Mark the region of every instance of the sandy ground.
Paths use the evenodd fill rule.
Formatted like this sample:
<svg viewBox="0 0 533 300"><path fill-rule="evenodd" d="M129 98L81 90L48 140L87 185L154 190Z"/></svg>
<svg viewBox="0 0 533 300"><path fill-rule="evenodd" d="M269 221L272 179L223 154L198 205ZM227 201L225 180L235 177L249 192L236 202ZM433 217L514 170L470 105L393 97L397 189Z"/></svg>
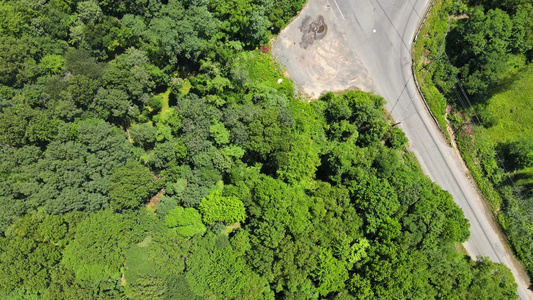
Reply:
<svg viewBox="0 0 533 300"><path fill-rule="evenodd" d="M327 13L331 8L327 1L319 0L313 5L306 5L300 13L299 17L285 28L278 36L272 47L272 53L276 59L284 65L295 85L296 91L315 100L325 91L338 91L352 89L357 89L369 92L374 90L373 82L359 57L347 44L345 35L336 29L334 21L330 19L333 14Z"/></svg>

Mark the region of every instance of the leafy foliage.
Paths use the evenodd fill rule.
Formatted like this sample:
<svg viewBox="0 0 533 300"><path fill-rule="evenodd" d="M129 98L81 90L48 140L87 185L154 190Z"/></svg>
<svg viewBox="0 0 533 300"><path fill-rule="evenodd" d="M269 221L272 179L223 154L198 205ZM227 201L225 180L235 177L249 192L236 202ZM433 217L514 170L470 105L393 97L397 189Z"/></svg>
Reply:
<svg viewBox="0 0 533 300"><path fill-rule="evenodd" d="M204 221L208 224L212 224L217 221L221 221L230 224L237 222L242 221L246 218L245 208L241 200L234 196L230 196L228 197L222 196L221 191L216 191L209 194L207 197L203 198L199 206L203 216Z"/></svg>
<svg viewBox="0 0 533 300"><path fill-rule="evenodd" d="M527 18L529 11L521 10L512 15L498 8L485 11L483 7L477 6L471 9L469 18L459 24L455 30L450 33L449 45L451 60L456 67L464 80L464 84L469 94L481 97L486 97L499 81L510 66L512 54L525 53L533 46L525 40Z"/></svg>
<svg viewBox="0 0 533 300"><path fill-rule="evenodd" d="M180 235L188 238L193 236L197 234L201 234L205 233L206 229L202 222L200 213L194 208L184 208L179 206L169 211L165 218L165 225L171 228L176 228L176 232Z"/></svg>
<svg viewBox="0 0 533 300"><path fill-rule="evenodd" d="M473 261L454 251L453 244L463 242L469 237L468 222L449 195L421 174L405 146L406 136L383 119L382 97L354 91L339 95L329 93L314 103L305 103L293 98L294 89L272 60L264 43L270 30L280 30L304 4L302 0L160 1L18 1L0 1L0 109L0 297L10 299L294 299L372 298L383 299L438 299L482 297L489 294L512 299L516 286L509 270L482 257ZM503 30L502 39L514 39ZM506 19L496 13L490 20Z"/></svg>
<svg viewBox="0 0 533 300"><path fill-rule="evenodd" d="M116 168L111 175L110 180L109 189L110 205L115 210L121 210L135 208L146 201L148 196L153 188L152 180L153 179L149 169L138 162L133 160L131 160L122 167Z"/></svg>

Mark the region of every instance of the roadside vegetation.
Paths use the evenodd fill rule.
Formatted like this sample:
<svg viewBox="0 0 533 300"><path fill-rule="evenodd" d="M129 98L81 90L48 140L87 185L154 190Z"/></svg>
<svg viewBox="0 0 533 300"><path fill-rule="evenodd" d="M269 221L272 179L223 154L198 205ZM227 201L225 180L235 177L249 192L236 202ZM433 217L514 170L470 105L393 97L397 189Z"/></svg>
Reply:
<svg viewBox="0 0 533 300"><path fill-rule="evenodd" d="M471 173L504 229L515 252L525 265L529 275L533 276L533 207L530 203L533 199L533 97L533 64L533 14L532 1L436 1L432 12L422 30L414 49L415 63L415 72L434 114L441 120L445 117L446 107L451 106L451 114L447 116L453 129L458 146Z"/></svg>
<svg viewBox="0 0 533 300"><path fill-rule="evenodd" d="M469 224L449 193L445 192L422 173L413 156L404 146L407 140L403 132L386 121L382 97L362 92L329 93L311 104L294 98L293 87L269 56L267 39L301 9L303 1L103 1L0 1L0 89L0 299L443 299L516 299L516 284L509 268L482 257L473 260L456 251L455 245L469 239Z"/></svg>

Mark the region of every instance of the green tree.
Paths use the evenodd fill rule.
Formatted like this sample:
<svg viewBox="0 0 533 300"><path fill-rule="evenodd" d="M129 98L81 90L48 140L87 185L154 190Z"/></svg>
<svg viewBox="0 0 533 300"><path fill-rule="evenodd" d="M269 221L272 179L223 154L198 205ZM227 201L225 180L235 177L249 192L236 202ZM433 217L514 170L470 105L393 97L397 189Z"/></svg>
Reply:
<svg viewBox="0 0 533 300"><path fill-rule="evenodd" d="M128 110L132 105L126 92L116 89L108 89L100 88L96 94L93 102L90 106L90 110L94 112L96 117L107 120L115 122L121 124L125 123Z"/></svg>
<svg viewBox="0 0 533 300"><path fill-rule="evenodd" d="M278 107L273 107L268 109L263 110L257 118L248 125L248 137L247 148L255 156L257 160L264 161L270 161L274 168L285 164L286 162L281 160L288 151L290 146L290 138L288 138L290 135L289 128L278 121L281 109Z"/></svg>
<svg viewBox="0 0 533 300"><path fill-rule="evenodd" d="M149 169L137 161L133 160L129 160L127 164L122 167L115 169L111 175L109 186L109 196L111 200L110 206L117 211L136 208L147 201L150 194L153 190L153 178Z"/></svg>
<svg viewBox="0 0 533 300"><path fill-rule="evenodd" d="M84 23L97 23L103 19L103 14L101 9L96 0L86 1L78 2L77 5L78 19Z"/></svg>
<svg viewBox="0 0 533 300"><path fill-rule="evenodd" d="M296 137L292 144L288 159L288 163L281 166L281 168L277 171L281 178L293 183L303 180L309 180L314 178L317 168L320 164L320 159L318 153L318 148L312 139L307 135L301 134Z"/></svg>
<svg viewBox="0 0 533 300"><path fill-rule="evenodd" d="M216 144L223 145L229 143L230 139L230 133L225 127L223 123L217 123L213 125L211 125L210 130L211 135L215 140Z"/></svg>
<svg viewBox="0 0 533 300"><path fill-rule="evenodd" d="M93 79L90 77L83 75L75 75L68 80L68 90L72 98L76 105L82 108L88 108L93 101L95 96L98 89L99 84L98 80Z"/></svg>
<svg viewBox="0 0 533 300"><path fill-rule="evenodd" d="M169 62L173 65L178 64L178 59L191 60L195 62L199 62L200 58L204 57L212 47L212 40L217 32L220 25L220 21L212 16L206 6L200 5L189 6L186 10L180 1L172 0L168 4L163 6L155 18L150 21L146 35L147 39L157 43L157 48L162 50L165 54Z"/></svg>
<svg viewBox="0 0 533 300"><path fill-rule="evenodd" d="M145 149L149 149L153 148L156 141L157 128L147 123L143 123L132 127L129 131L131 137L135 145L137 145Z"/></svg>
<svg viewBox="0 0 533 300"><path fill-rule="evenodd" d="M128 287L129 292L129 296L133 299L145 300L158 299L165 299L164 296L166 289L165 283L163 279L155 277L146 276L140 278L129 286Z"/></svg>
<svg viewBox="0 0 533 300"><path fill-rule="evenodd" d="M473 273L472 280L467 297L475 297L479 299L492 299L495 297L501 299L517 299L516 290L517 286L509 269L505 265L497 264L479 256L473 268Z"/></svg>
<svg viewBox="0 0 533 300"><path fill-rule="evenodd" d="M248 278L255 277L242 256L238 256L229 243L226 236L222 235L216 237L210 233L199 243L199 247L190 260L189 270L186 274L187 281L192 291L198 296L213 294L220 298L225 298L229 299L234 298L239 295L245 286L251 286L246 284Z"/></svg>
<svg viewBox="0 0 533 300"><path fill-rule="evenodd" d="M84 75L91 78L96 79L100 77L104 74L105 64L97 61L94 57L91 56L89 52L82 50L72 49L65 53L65 69L69 71L74 75Z"/></svg>
<svg viewBox="0 0 533 300"><path fill-rule="evenodd" d="M265 39L267 31L270 26L270 22L265 15L265 10L269 8L262 5L256 5L255 1L244 0L220 1L216 0L210 2L210 7L214 12L215 17L221 20L224 20L221 25L221 30L225 31L229 38L230 39L237 39L247 44L256 45Z"/></svg>
<svg viewBox="0 0 533 300"><path fill-rule="evenodd" d="M322 249L318 256L318 264L317 268L315 272L315 276L319 283L318 288L318 292L323 296L327 295L333 291L337 291L341 289L345 286L345 282L348 278L348 272L342 262L333 257L331 250L326 249Z"/></svg>
<svg viewBox="0 0 533 300"><path fill-rule="evenodd" d="M61 258L61 252L57 247L46 243L36 243L33 239L16 236L9 238L1 238L0 243L0 285L3 290L11 291L16 288L23 286L32 291L39 292L44 290L50 282L49 278L51 269L58 263Z"/></svg>
<svg viewBox="0 0 533 300"><path fill-rule="evenodd" d="M60 122L58 119L52 119L44 113L39 113L29 121L28 126L26 130L25 136L30 142L43 144L51 141L55 139L58 133L58 129Z"/></svg>
<svg viewBox="0 0 533 300"><path fill-rule="evenodd" d="M15 147L24 145L27 143L26 132L29 123L36 114L36 112L26 105L15 105L17 106L12 106L4 110L0 115L0 142L5 145L15 146Z"/></svg>
<svg viewBox="0 0 533 300"><path fill-rule="evenodd" d="M396 127L395 127L390 130L387 132L391 134L390 135L387 139L386 137L387 146L388 146L394 149L398 149L400 148L408 142L408 140L404 132L400 129Z"/></svg>
<svg viewBox="0 0 533 300"><path fill-rule="evenodd" d="M510 143L506 147L507 151L507 156L513 165L518 169L522 169L528 167L533 166L533 138L522 138Z"/></svg>
<svg viewBox="0 0 533 300"><path fill-rule="evenodd" d="M204 221L208 224L213 224L219 220L228 224L232 224L236 222L243 222L246 218L245 208L241 200L234 196L225 197L220 190L217 190L212 192L206 197L202 199L199 208L202 213Z"/></svg>
<svg viewBox="0 0 533 300"><path fill-rule="evenodd" d="M134 244L144 239L146 227L149 220L141 212L137 215L118 214L114 213L110 210L102 210L87 217L77 225L73 241L66 247L63 253L62 265L75 273L76 279L82 282L87 281L96 286L103 282L118 281L120 278L120 269L125 260L125 251Z"/></svg>
<svg viewBox="0 0 533 300"><path fill-rule="evenodd" d="M176 232L182 237L189 238L197 234L201 235L206 232L206 228L202 222L202 217L196 209L192 208L184 208L179 206L169 211L165 217L165 225L171 228L175 228Z"/></svg>
<svg viewBox="0 0 533 300"><path fill-rule="evenodd" d="M51 54L43 57L40 62L39 65L46 73L51 74L60 74L62 71L64 63L64 60L62 56L53 54Z"/></svg>
<svg viewBox="0 0 533 300"><path fill-rule="evenodd" d="M481 6L476 6L471 9L468 18L461 22L450 34L448 38L451 60L455 67L459 68L459 73L469 94L479 97L485 97L496 85L510 66L511 53L523 53L532 46L524 42L527 11L523 10L513 16L498 8L486 10Z"/></svg>
<svg viewBox="0 0 533 300"><path fill-rule="evenodd" d="M19 88L27 81L28 77L25 69L30 69L32 65L36 65L36 61L33 57L33 52L32 43L29 36L23 36L20 38L5 36L1 45L0 46L0 83L3 84L13 86Z"/></svg>

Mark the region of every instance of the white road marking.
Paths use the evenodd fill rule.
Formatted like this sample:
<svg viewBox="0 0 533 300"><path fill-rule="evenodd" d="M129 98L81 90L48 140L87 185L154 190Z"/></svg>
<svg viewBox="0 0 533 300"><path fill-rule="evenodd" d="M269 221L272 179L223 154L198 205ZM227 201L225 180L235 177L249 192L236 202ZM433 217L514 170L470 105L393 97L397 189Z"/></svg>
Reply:
<svg viewBox="0 0 533 300"><path fill-rule="evenodd" d="M346 20L342 13L342 12L336 0L333 0L335 3L339 11L339 12L341 15L344 21L345 20Z"/></svg>

